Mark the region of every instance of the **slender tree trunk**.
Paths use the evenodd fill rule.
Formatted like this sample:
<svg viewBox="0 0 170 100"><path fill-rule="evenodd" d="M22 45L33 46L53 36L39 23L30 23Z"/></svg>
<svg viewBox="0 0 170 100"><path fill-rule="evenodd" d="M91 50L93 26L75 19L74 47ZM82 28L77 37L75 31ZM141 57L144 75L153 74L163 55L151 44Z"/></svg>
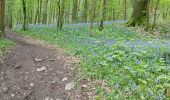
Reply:
<svg viewBox="0 0 170 100"><path fill-rule="evenodd" d="M78 0L73 0L73 4L72 13L72 23L75 23L77 21L77 17L78 5Z"/></svg>
<svg viewBox="0 0 170 100"><path fill-rule="evenodd" d="M43 16L43 18L42 23L45 24L47 23L47 16L48 4L48 0L46 0L45 5Z"/></svg>
<svg viewBox="0 0 170 100"><path fill-rule="evenodd" d="M38 4L36 11L34 23L35 25L37 22L37 21L39 13L39 0L37 0L37 6Z"/></svg>
<svg viewBox="0 0 170 100"><path fill-rule="evenodd" d="M64 18L65 10L65 0L62 0L62 5L60 18L60 25L59 29L61 30L63 26L64 22Z"/></svg>
<svg viewBox="0 0 170 100"><path fill-rule="evenodd" d="M57 25L58 29L60 26L60 22L61 18L60 20L61 11L61 7L60 0L58 0L58 12Z"/></svg>
<svg viewBox="0 0 170 100"><path fill-rule="evenodd" d="M62 29L64 23L64 19L65 7L65 0L62 0L62 2L59 0L58 3L58 20L57 25L60 30Z"/></svg>
<svg viewBox="0 0 170 100"><path fill-rule="evenodd" d="M127 0L124 0L124 20L128 19L127 18Z"/></svg>
<svg viewBox="0 0 170 100"><path fill-rule="evenodd" d="M13 22L12 24L13 21L12 18L13 20L12 12L13 0L9 0L7 1L8 3L6 5L6 11L5 20L6 24L5 22L7 28L11 29L12 27Z"/></svg>
<svg viewBox="0 0 170 100"><path fill-rule="evenodd" d="M160 2L160 0L158 0L155 8L154 19L152 27L152 31L153 30L156 24L157 12L158 6Z"/></svg>
<svg viewBox="0 0 170 100"><path fill-rule="evenodd" d="M146 22L146 30L149 30L150 24L150 20L149 15L150 17L149 13L150 15L150 1L152 0L148 0L149 3L147 7L147 13L146 17L147 15Z"/></svg>
<svg viewBox="0 0 170 100"><path fill-rule="evenodd" d="M104 27L103 25L106 15L106 0L103 0L103 8L102 17L99 28L99 31L102 31Z"/></svg>
<svg viewBox="0 0 170 100"><path fill-rule="evenodd" d="M0 37L3 37L4 35L5 26L4 23L5 9L5 0L0 0Z"/></svg>
<svg viewBox="0 0 170 100"><path fill-rule="evenodd" d="M92 0L92 4L91 13L91 19L90 30L89 34L92 35L93 25L94 21L95 11L94 12L95 8L95 0Z"/></svg>
<svg viewBox="0 0 170 100"><path fill-rule="evenodd" d="M84 22L87 23L88 10L88 1L86 0L84 0L84 5L83 18Z"/></svg>
<svg viewBox="0 0 170 100"><path fill-rule="evenodd" d="M26 1L24 0L22 0L23 8L23 14L24 18L23 21L23 25L22 29L25 30L26 30Z"/></svg>
<svg viewBox="0 0 170 100"><path fill-rule="evenodd" d="M40 0L39 12L38 19L38 23L40 24L42 20L41 18L42 10L42 0Z"/></svg>

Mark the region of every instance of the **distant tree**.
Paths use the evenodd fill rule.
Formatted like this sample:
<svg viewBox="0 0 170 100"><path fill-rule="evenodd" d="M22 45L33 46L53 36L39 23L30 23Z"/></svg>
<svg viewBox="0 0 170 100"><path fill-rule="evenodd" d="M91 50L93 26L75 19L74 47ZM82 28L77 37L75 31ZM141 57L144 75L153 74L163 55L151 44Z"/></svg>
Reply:
<svg viewBox="0 0 170 100"><path fill-rule="evenodd" d="M5 9L5 0L0 0L0 37L4 36L4 31L5 27L4 23Z"/></svg>
<svg viewBox="0 0 170 100"><path fill-rule="evenodd" d="M23 8L23 14L24 18L23 19L23 25L22 29L25 30L26 30L26 19L27 21L26 14L26 1L24 0L22 0Z"/></svg>
<svg viewBox="0 0 170 100"><path fill-rule="evenodd" d="M57 27L61 30L63 26L64 22L64 18L65 8L65 0L62 0L62 2L59 0L58 3L58 14Z"/></svg>
<svg viewBox="0 0 170 100"><path fill-rule="evenodd" d="M127 18L127 0L124 0L124 20L128 19Z"/></svg>
<svg viewBox="0 0 170 100"><path fill-rule="evenodd" d="M88 1L86 0L84 0L84 4L83 15L83 22L87 23L85 22L87 22L88 12Z"/></svg>
<svg viewBox="0 0 170 100"><path fill-rule="evenodd" d="M78 0L73 0L72 15L72 23L75 23L77 21L77 17L78 7Z"/></svg>
<svg viewBox="0 0 170 100"><path fill-rule="evenodd" d="M13 25L13 12L12 14L13 6L13 0L6 0L6 7L5 20L6 24L5 22L7 28L11 29Z"/></svg>
<svg viewBox="0 0 170 100"><path fill-rule="evenodd" d="M106 15L106 2L107 4L106 0L103 0L103 5L102 18L100 22L99 31L102 31L104 27L104 25L103 25Z"/></svg>
<svg viewBox="0 0 170 100"><path fill-rule="evenodd" d="M153 30L156 24L157 12L158 6L160 2L160 0L157 0L157 1L154 14L154 19L152 27L152 31Z"/></svg>
<svg viewBox="0 0 170 100"><path fill-rule="evenodd" d="M50 0L46 0L45 2L45 6L43 14L42 22L43 24L47 24L47 15L48 5L48 1Z"/></svg>
<svg viewBox="0 0 170 100"><path fill-rule="evenodd" d="M95 18L95 12L96 4L96 0L92 0L92 3L90 15L91 15L90 18L90 25L89 34L92 35L93 25Z"/></svg>
<svg viewBox="0 0 170 100"><path fill-rule="evenodd" d="M126 24L127 26L131 26L142 25L147 26L147 22L146 24L147 18L147 10L149 2L149 0L134 0L133 12L130 19Z"/></svg>

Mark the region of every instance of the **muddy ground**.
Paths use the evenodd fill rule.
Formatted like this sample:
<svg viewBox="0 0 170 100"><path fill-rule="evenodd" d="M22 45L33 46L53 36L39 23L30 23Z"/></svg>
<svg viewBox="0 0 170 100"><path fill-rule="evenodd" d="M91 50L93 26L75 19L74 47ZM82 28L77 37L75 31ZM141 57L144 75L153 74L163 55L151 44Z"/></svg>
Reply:
<svg viewBox="0 0 170 100"><path fill-rule="evenodd" d="M11 32L7 32L7 37L12 40L16 42L15 46L7 56L5 57L4 62L0 64L0 100L69 100L67 99L75 100L79 100L81 99L79 95L77 95L75 91L75 87L76 83L74 81L75 74L74 73L75 64L79 62L78 61L77 59L73 57L63 53L63 50L49 45L44 42L34 40L15 34L17 33Z"/></svg>

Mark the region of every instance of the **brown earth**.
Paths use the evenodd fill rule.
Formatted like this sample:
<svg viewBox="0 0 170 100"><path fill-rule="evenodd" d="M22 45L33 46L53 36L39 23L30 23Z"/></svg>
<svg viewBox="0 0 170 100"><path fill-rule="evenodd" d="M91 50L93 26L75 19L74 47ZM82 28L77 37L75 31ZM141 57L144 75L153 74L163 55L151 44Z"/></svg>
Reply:
<svg viewBox="0 0 170 100"><path fill-rule="evenodd" d="M40 41L21 36L13 32L7 32L7 37L16 42L15 46L11 51L5 58L3 62L3 63L0 64L0 100L69 100L80 100L80 96L76 94L74 87L75 83L73 85L75 75L74 74L74 67L76 63L79 63L77 59L69 55L63 53L63 50L47 44L47 43ZM68 85L68 91L65 86L69 83L72 85Z"/></svg>

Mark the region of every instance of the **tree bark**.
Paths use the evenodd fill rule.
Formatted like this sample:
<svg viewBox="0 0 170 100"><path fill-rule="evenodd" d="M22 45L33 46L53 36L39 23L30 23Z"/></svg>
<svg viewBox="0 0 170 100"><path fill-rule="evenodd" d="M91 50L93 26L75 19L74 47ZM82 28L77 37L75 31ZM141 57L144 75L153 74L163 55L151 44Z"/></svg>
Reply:
<svg viewBox="0 0 170 100"><path fill-rule="evenodd" d="M64 18L65 8L65 0L62 0L62 2L59 0L58 3L58 18L57 27L61 30L63 26L64 22Z"/></svg>
<svg viewBox="0 0 170 100"><path fill-rule="evenodd" d="M40 0L39 3L39 7L38 20L39 25L40 24L42 20L41 16L42 12L42 0Z"/></svg>
<svg viewBox="0 0 170 100"><path fill-rule="evenodd" d="M84 5L83 18L84 22L87 23L88 10L88 1L86 0L84 0Z"/></svg>
<svg viewBox="0 0 170 100"><path fill-rule="evenodd" d="M0 37L3 37L4 35L5 26L4 23L5 9L5 0L0 0Z"/></svg>
<svg viewBox="0 0 170 100"><path fill-rule="evenodd" d="M102 17L99 28L99 31L102 31L104 27L103 25L106 15L106 0L103 0L103 8Z"/></svg>
<svg viewBox="0 0 170 100"><path fill-rule="evenodd" d="M152 31L153 30L156 24L157 12L158 7L160 0L158 0L155 8L154 19L152 27Z"/></svg>
<svg viewBox="0 0 170 100"><path fill-rule="evenodd" d="M128 19L127 18L127 0L124 0L124 20Z"/></svg>
<svg viewBox="0 0 170 100"><path fill-rule="evenodd" d="M147 15L147 10L149 2L149 0L134 0L134 3L133 12L131 16L131 18L127 24L126 22L127 25L125 26L132 26L141 25L148 26L146 25Z"/></svg>
<svg viewBox="0 0 170 100"><path fill-rule="evenodd" d="M34 24L38 23L37 22L39 11L39 0L37 0L37 5L38 5L36 9L35 20L34 19Z"/></svg>
<svg viewBox="0 0 170 100"><path fill-rule="evenodd" d="M72 13L72 23L75 23L77 21L77 17L78 7L78 0L73 0L73 4Z"/></svg>
<svg viewBox="0 0 170 100"><path fill-rule="evenodd" d="M24 18L23 21L23 25L22 29L25 30L26 30L26 1L24 0L22 0L23 8L23 14Z"/></svg>
<svg viewBox="0 0 170 100"><path fill-rule="evenodd" d="M95 17L94 19L95 15L95 10L94 12L96 5L96 1L94 0L92 0L91 15L91 20L90 27L89 34L92 35L93 25L94 21Z"/></svg>
<svg viewBox="0 0 170 100"><path fill-rule="evenodd" d="M48 5L48 0L46 0L45 5L43 16L42 24L47 24L47 17Z"/></svg>

